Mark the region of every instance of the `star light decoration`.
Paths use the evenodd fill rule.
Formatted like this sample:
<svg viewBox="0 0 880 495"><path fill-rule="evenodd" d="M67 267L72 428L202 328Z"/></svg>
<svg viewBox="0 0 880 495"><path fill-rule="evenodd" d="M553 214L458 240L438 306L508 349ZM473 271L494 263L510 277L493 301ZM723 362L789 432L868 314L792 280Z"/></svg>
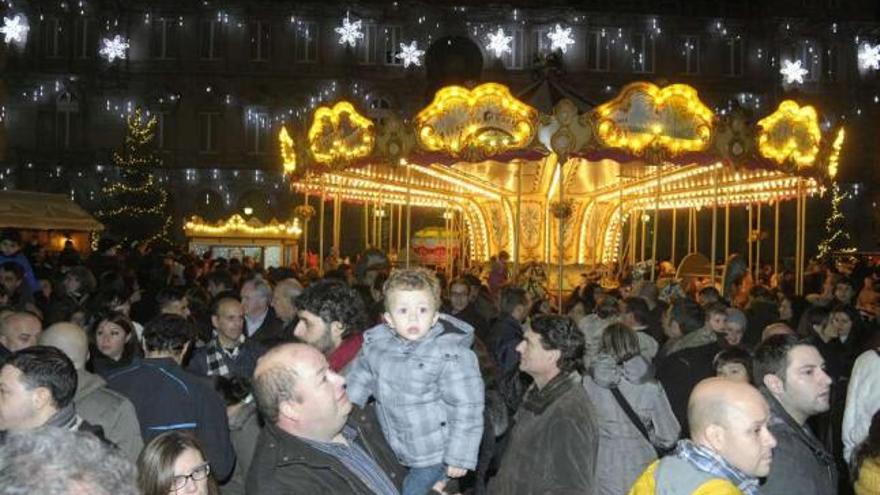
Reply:
<svg viewBox="0 0 880 495"><path fill-rule="evenodd" d="M103 38L101 42L103 46L99 51L99 54L105 58L111 63L116 59L125 59L127 50L130 46L129 41L119 35L116 35L112 38Z"/></svg>
<svg viewBox="0 0 880 495"><path fill-rule="evenodd" d="M780 73L784 78L784 82L787 84L804 84L804 75L808 74L808 70L804 69L800 60L796 60L793 62L787 59L782 61L782 68L780 69Z"/></svg>
<svg viewBox="0 0 880 495"><path fill-rule="evenodd" d="M866 70L870 69L875 70L880 69L880 44L872 45L867 43L861 46L858 56L858 59L861 67Z"/></svg>
<svg viewBox="0 0 880 495"><path fill-rule="evenodd" d="M358 40L363 39L364 35L362 31L362 21L358 20L354 22L350 21L348 12L343 20L342 26L335 28L335 32L339 35L339 44L342 45L349 44L352 48L356 46Z"/></svg>
<svg viewBox="0 0 880 495"><path fill-rule="evenodd" d="M560 49L562 53L566 53L569 45L575 44L575 42L571 35L572 28L569 27L564 29L558 24L556 24L555 29L547 34L551 41L551 50L555 50Z"/></svg>
<svg viewBox="0 0 880 495"><path fill-rule="evenodd" d="M0 34L4 34L4 42L9 45L11 42L20 43L24 43L29 28L25 17L21 15L16 15L12 18L4 17L3 27L0 27Z"/></svg>
<svg viewBox="0 0 880 495"><path fill-rule="evenodd" d="M512 36L507 36L504 32L503 28L499 27L495 33L489 33L488 37L489 39L489 44L485 46L487 50L494 51L496 57L501 57L503 54L511 52L510 44L512 40Z"/></svg>
<svg viewBox="0 0 880 495"><path fill-rule="evenodd" d="M417 48L417 41L413 40L409 45L402 43L399 44L401 51L395 57L403 61L404 68L408 68L411 64L417 66L421 66L421 62L420 58L424 55L424 51Z"/></svg>

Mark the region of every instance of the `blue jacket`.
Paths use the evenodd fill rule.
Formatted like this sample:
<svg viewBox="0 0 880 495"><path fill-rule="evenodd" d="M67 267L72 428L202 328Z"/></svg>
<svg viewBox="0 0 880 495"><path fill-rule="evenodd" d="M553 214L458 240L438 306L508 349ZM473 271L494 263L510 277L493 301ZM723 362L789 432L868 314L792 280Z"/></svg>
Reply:
<svg viewBox="0 0 880 495"><path fill-rule="evenodd" d="M108 375L106 380L110 388L126 396L134 405L140 425L144 443L168 430L191 430L201 442L216 479L221 482L226 480L232 472L235 462L235 453L230 439L228 421L223 401L206 380L186 372L171 358L152 359L135 359L132 365Z"/></svg>
<svg viewBox="0 0 880 495"><path fill-rule="evenodd" d="M424 467L442 463L471 470L475 468L483 429L484 388L476 356L470 347L473 342L473 327L451 316L443 314L422 340L412 341L401 338L387 325L381 324L367 331L361 351L346 376L348 396L353 403L363 407L371 395L375 397L379 420L388 443L404 465L411 467Z"/></svg>
<svg viewBox="0 0 880 495"><path fill-rule="evenodd" d="M40 285L35 276L32 266L26 256L23 253L19 252L12 256L7 256L0 253L0 264L8 262L13 262L20 265L24 272L24 276L23 283L26 284L25 289L29 294L31 294L41 289Z"/></svg>

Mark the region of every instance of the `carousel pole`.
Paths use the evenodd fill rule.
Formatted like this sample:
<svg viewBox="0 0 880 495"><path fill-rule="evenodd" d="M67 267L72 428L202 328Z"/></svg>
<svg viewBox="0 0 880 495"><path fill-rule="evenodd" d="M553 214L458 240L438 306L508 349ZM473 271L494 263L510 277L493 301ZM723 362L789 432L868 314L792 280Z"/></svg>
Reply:
<svg viewBox="0 0 880 495"><path fill-rule="evenodd" d="M341 257L340 237L341 211L342 206L341 195L337 193L334 199L334 210L333 243L333 248L335 248L337 258Z"/></svg>
<svg viewBox="0 0 880 495"><path fill-rule="evenodd" d="M688 229L687 242L688 246L686 255L693 252L693 239L694 225L693 227L694 219L694 212L693 207L689 207L688 212Z"/></svg>
<svg viewBox="0 0 880 495"><path fill-rule="evenodd" d="M718 175L717 169L713 177L714 187L714 197L712 207L712 220L711 235L712 237L710 245L711 252L710 259L711 286L714 287L716 278L716 258L717 236L717 222L718 196L719 192Z"/></svg>
<svg viewBox="0 0 880 495"><path fill-rule="evenodd" d="M370 247L369 230L369 204L365 199L363 206L363 228L364 234L365 250Z"/></svg>
<svg viewBox="0 0 880 495"><path fill-rule="evenodd" d="M398 204L397 212L398 210L397 218L398 218L397 222L396 243L396 248L398 255L398 261L400 257L399 252L401 248L401 240L403 221L403 204Z"/></svg>
<svg viewBox="0 0 880 495"><path fill-rule="evenodd" d="M388 207L388 216L389 220L388 233L388 240L387 253L391 253L393 246L393 231L394 205L390 204Z"/></svg>
<svg viewBox="0 0 880 495"><path fill-rule="evenodd" d="M653 262L651 264L651 282L655 281L657 260L657 242L659 225L660 195L661 183L659 171L660 167L658 164L657 184L655 198L654 219L652 239L652 258Z"/></svg>
<svg viewBox="0 0 880 495"><path fill-rule="evenodd" d="M777 198L774 205L775 210L774 215L774 247L773 270L773 274L778 274L779 244L779 230L780 202Z"/></svg>
<svg viewBox="0 0 880 495"><path fill-rule="evenodd" d="M308 239L309 225L310 217L305 215L303 230L303 268L307 270L308 264ZM309 196L308 189L305 189L304 198L304 205L309 207Z"/></svg>
<svg viewBox="0 0 880 495"><path fill-rule="evenodd" d="M730 204L729 197L725 205L725 234L724 241L725 245L724 256L725 264L729 258L730 236Z"/></svg>
<svg viewBox="0 0 880 495"><path fill-rule="evenodd" d="M753 223L754 223L753 218L753 206L750 201L747 207L748 215L747 243L748 249L748 268L749 272L752 272L754 264L753 255L752 237Z"/></svg>
<svg viewBox="0 0 880 495"><path fill-rule="evenodd" d="M759 199L757 203L756 222L756 253L755 268L753 278L753 280L757 282L761 269L761 240L762 218L762 205Z"/></svg>
<svg viewBox="0 0 880 495"><path fill-rule="evenodd" d="M637 240L636 232L637 234L638 210L633 210L630 214L629 237L630 237L628 249L628 252L630 260L630 266L634 266L636 262Z"/></svg>
<svg viewBox="0 0 880 495"><path fill-rule="evenodd" d="M646 246L646 242L647 222L650 217L647 214L645 209L641 209L639 217L640 225L640 249L639 262L645 262Z"/></svg>
<svg viewBox="0 0 880 495"><path fill-rule="evenodd" d="M563 298L564 282L563 278L564 272L564 227L567 219L561 216L558 219L558 228L559 226L557 253L558 271L558 313L562 315L563 309ZM563 206L565 177L564 174L564 167L567 160L567 156L562 156L559 160L559 184L558 182L559 192L558 196L560 208Z"/></svg>
<svg viewBox="0 0 880 495"><path fill-rule="evenodd" d="M407 181L406 204L406 253L405 258L406 268L409 268L411 263L410 256L411 232L411 202L412 198L411 179L411 166L406 163L407 169L406 179Z"/></svg>
<svg viewBox="0 0 880 495"><path fill-rule="evenodd" d="M672 229L671 240L671 254L670 258L674 268L676 264L676 249L677 227L677 208L672 208Z"/></svg>
<svg viewBox="0 0 880 495"><path fill-rule="evenodd" d="M514 231L514 244L513 248L514 254L514 281L518 281L519 274L520 252L520 243L521 227L520 229L521 215L522 185L522 180L523 162L518 160L517 165L517 186L515 212L515 219L513 227Z"/></svg>
<svg viewBox="0 0 880 495"><path fill-rule="evenodd" d="M318 263L319 273L323 275L324 244L325 228L325 176L322 174L321 181L321 200L319 210L320 219L319 220L319 256Z"/></svg>

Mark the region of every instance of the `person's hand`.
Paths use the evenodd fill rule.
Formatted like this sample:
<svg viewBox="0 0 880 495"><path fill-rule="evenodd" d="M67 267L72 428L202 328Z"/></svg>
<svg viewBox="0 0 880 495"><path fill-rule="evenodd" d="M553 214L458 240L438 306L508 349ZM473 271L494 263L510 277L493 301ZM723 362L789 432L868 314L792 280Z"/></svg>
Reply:
<svg viewBox="0 0 880 495"><path fill-rule="evenodd" d="M447 466L447 476L451 478L459 478L463 476L467 473L467 469L457 467L453 466Z"/></svg>

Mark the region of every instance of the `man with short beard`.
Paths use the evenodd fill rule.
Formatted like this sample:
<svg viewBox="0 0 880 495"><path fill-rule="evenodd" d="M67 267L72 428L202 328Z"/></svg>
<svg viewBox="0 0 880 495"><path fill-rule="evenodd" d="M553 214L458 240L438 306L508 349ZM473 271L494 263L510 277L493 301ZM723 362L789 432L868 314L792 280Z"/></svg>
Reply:
<svg viewBox="0 0 880 495"><path fill-rule="evenodd" d="M836 495L838 491L838 471L834 458L812 432L806 422L810 417L829 410L832 379L824 372L824 360L816 347L792 335L777 335L767 338L755 351L753 368L755 384L760 387L770 407L772 417L769 426L778 443L766 482L760 490L763 495L797 494L802 495Z"/></svg>
<svg viewBox="0 0 880 495"><path fill-rule="evenodd" d="M340 281L330 280L323 280L309 286L295 300L299 321L294 330L295 337L319 350L326 356L331 369L342 374L357 355L363 342L362 332L368 323L365 317L366 311L364 302L356 291Z"/></svg>

